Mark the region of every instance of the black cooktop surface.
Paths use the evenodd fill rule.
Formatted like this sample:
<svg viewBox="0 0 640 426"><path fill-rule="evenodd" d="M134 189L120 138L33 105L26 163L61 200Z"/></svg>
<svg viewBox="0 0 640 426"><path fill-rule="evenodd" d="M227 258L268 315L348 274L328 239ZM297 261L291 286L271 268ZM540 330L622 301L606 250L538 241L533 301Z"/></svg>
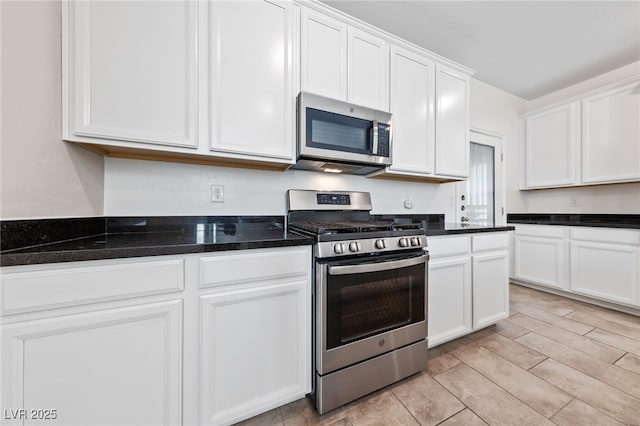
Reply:
<svg viewBox="0 0 640 426"><path fill-rule="evenodd" d="M391 221L378 221L372 220L370 221L351 221L333 222L311 221L290 223L289 226L294 229L304 231L316 235L361 233L366 234L371 232L390 231L419 230L423 227L419 223L397 224Z"/></svg>

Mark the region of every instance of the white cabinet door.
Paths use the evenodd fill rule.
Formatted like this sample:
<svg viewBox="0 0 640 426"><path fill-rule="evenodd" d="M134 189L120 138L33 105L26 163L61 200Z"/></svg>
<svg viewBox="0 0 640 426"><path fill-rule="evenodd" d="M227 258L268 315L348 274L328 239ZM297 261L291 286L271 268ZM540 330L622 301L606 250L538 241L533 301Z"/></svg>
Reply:
<svg viewBox="0 0 640 426"><path fill-rule="evenodd" d="M324 15L303 9L301 16L301 83L303 90L347 102L347 25Z"/></svg>
<svg viewBox="0 0 640 426"><path fill-rule="evenodd" d="M428 324L428 345L432 347L469 333L472 329L472 300L471 261L470 256L462 257L446 258L430 261L429 266Z"/></svg>
<svg viewBox="0 0 640 426"><path fill-rule="evenodd" d="M435 174L459 177L468 177L469 171L469 76L454 71L439 64L436 69L436 126L435 149Z"/></svg>
<svg viewBox="0 0 640 426"><path fill-rule="evenodd" d="M352 28L345 23L320 13L303 8L301 16L301 85L303 90L331 98L385 111L389 111L389 47L388 43L372 34Z"/></svg>
<svg viewBox="0 0 640 426"><path fill-rule="evenodd" d="M201 384L202 400L200 424L230 424L279 406L302 397L310 391L311 364L310 359L311 342L310 307L310 284L308 279L275 281L256 287L201 296L201 341L202 355Z"/></svg>
<svg viewBox="0 0 640 426"><path fill-rule="evenodd" d="M622 87L597 94L582 100L582 183L604 183L613 181L640 180L640 83L636 82Z"/></svg>
<svg viewBox="0 0 640 426"><path fill-rule="evenodd" d="M109 2L95 1L69 1L64 18L68 29L65 64L65 140L85 140L95 138L186 147L197 147L196 118L197 97L196 20L197 3L192 1L146 2L131 1Z"/></svg>
<svg viewBox="0 0 640 426"><path fill-rule="evenodd" d="M526 117L524 121L524 188L561 186L577 184L575 158L577 158L580 141L579 116L579 103L573 103Z"/></svg>
<svg viewBox="0 0 640 426"><path fill-rule="evenodd" d="M210 40L212 64L211 77L212 134L211 149L218 152L246 154L259 157L274 157L292 161L294 153L293 136L294 129L293 56L293 7L291 3L262 1L246 1L242 2L212 2L211 7L212 30Z"/></svg>
<svg viewBox="0 0 640 426"><path fill-rule="evenodd" d="M422 174L432 174L434 169L434 92L435 64L422 56L407 50L394 46L391 50L391 111L393 115L393 135L392 154L393 164L389 169L394 172L402 172Z"/></svg>
<svg viewBox="0 0 640 426"><path fill-rule="evenodd" d="M565 259L566 243L561 239L546 238L531 236L521 236L516 233L515 240L515 254L514 258L515 278L520 279L534 283L561 289L565 288Z"/></svg>
<svg viewBox="0 0 640 426"><path fill-rule="evenodd" d="M350 27L348 31L348 99L350 103L361 105L380 110L389 111L389 46L387 42L377 37Z"/></svg>
<svg viewBox="0 0 640 426"><path fill-rule="evenodd" d="M577 241L572 241L570 245L571 272L570 289L575 292L606 300L638 306L640 305L640 249L636 246Z"/></svg>
<svg viewBox="0 0 640 426"><path fill-rule="evenodd" d="M473 255L473 329L485 327L509 316L509 289L508 285L509 263L509 256L507 251L493 252Z"/></svg>
<svg viewBox="0 0 640 426"><path fill-rule="evenodd" d="M72 425L108 424L113 425L179 425L182 421L182 300L170 301L54 317L11 324L2 326L2 406L14 409L56 409L55 420L41 420L49 424ZM5 423L22 424L22 420Z"/></svg>

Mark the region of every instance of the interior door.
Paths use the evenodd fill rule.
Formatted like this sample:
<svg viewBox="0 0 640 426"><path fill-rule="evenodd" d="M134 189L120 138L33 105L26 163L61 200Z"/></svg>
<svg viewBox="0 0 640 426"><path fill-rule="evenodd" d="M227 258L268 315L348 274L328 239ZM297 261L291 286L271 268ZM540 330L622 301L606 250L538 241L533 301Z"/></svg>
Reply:
<svg viewBox="0 0 640 426"><path fill-rule="evenodd" d="M456 183L456 219L458 223L484 224L491 225L502 225L506 223L506 218L504 208L502 136L473 129L470 132L470 158L469 179Z"/></svg>

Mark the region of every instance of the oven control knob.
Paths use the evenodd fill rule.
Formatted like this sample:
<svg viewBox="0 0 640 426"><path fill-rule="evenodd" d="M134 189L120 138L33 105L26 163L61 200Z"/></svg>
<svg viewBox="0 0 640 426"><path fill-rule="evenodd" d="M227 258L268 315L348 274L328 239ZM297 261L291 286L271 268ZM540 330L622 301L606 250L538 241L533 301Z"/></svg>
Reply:
<svg viewBox="0 0 640 426"><path fill-rule="evenodd" d="M343 254L344 252L344 244L342 243L336 243L334 246L334 253L339 254Z"/></svg>
<svg viewBox="0 0 640 426"><path fill-rule="evenodd" d="M408 247L409 243L407 239L408 238L400 238L398 243L400 247Z"/></svg>
<svg viewBox="0 0 640 426"><path fill-rule="evenodd" d="M420 241L419 238L415 237L411 238L411 246L418 246L420 245Z"/></svg>
<svg viewBox="0 0 640 426"><path fill-rule="evenodd" d="M385 240L381 239L379 239L375 241L375 247L378 249L382 249L386 248L386 245Z"/></svg>
<svg viewBox="0 0 640 426"><path fill-rule="evenodd" d="M360 242L354 241L356 242L350 242L349 245L349 251L352 252L357 252L361 250L361 246Z"/></svg>

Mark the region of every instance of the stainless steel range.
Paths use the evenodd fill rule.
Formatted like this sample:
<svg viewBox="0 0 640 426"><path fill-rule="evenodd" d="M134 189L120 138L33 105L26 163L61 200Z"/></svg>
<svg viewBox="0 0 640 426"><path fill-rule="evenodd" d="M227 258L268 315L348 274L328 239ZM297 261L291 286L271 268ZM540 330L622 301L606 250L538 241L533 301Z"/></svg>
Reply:
<svg viewBox="0 0 640 426"><path fill-rule="evenodd" d="M372 221L370 194L364 192L288 190L288 229L315 237L314 256L314 339L314 388L312 394L317 410L323 413L427 368L427 332L428 256L425 232L419 224L397 225L390 221Z"/></svg>

